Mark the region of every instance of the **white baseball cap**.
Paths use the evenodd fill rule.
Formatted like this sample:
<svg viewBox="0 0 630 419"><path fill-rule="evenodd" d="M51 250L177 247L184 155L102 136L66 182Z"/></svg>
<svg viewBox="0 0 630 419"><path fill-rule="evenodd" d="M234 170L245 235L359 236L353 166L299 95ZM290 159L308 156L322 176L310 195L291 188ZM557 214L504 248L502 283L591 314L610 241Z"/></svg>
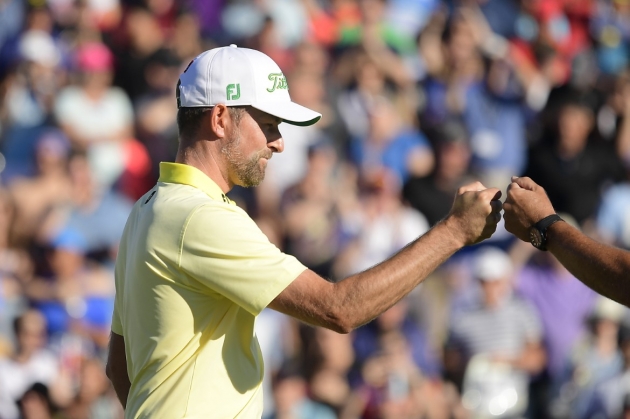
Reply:
<svg viewBox="0 0 630 419"><path fill-rule="evenodd" d="M26 60L30 61L49 67L57 66L61 60L61 55L58 48L50 34L41 30L29 30L21 36L18 47L20 55Z"/></svg>
<svg viewBox="0 0 630 419"><path fill-rule="evenodd" d="M489 282L506 279L513 273L513 265L512 261L507 253L500 249L495 247L488 247L478 250L474 257L475 257L472 268L473 276L482 281Z"/></svg>
<svg viewBox="0 0 630 419"><path fill-rule="evenodd" d="M233 44L228 47L220 47L203 52L192 61L181 75L178 83L176 95L178 108L187 107L209 107L221 104L228 106L250 106L279 118L284 122L294 125L305 126L314 124L321 118L321 114L291 101L285 76L275 62L262 52L245 48L239 48Z"/></svg>

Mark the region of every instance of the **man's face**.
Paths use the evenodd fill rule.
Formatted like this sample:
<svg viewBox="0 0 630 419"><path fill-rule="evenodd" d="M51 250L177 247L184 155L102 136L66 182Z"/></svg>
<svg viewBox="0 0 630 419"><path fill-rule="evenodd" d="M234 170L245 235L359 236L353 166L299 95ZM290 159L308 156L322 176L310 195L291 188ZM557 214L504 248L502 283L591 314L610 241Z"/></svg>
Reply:
<svg viewBox="0 0 630 419"><path fill-rule="evenodd" d="M222 149L228 165L228 172L232 183L244 187L250 187L259 185L264 180L267 163L274 152L282 152L284 146L278 127L281 119L253 108L247 108L238 124L234 124L227 143Z"/></svg>
<svg viewBox="0 0 630 419"><path fill-rule="evenodd" d="M502 278L489 281L481 281L481 285L482 287L484 300L486 307L491 308L495 308L501 305L502 302L505 301L510 289L509 282L508 278Z"/></svg>

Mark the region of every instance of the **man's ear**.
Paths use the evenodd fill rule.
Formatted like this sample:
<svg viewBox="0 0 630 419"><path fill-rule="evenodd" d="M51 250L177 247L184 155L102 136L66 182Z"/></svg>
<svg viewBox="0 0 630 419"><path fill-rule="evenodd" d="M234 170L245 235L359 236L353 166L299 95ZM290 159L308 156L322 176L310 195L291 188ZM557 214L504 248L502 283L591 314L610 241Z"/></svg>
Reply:
<svg viewBox="0 0 630 419"><path fill-rule="evenodd" d="M223 104L219 104L214 106L211 112L209 117L203 122L209 125L207 127L217 138L221 139L226 136L226 128L230 121L230 118L227 106Z"/></svg>

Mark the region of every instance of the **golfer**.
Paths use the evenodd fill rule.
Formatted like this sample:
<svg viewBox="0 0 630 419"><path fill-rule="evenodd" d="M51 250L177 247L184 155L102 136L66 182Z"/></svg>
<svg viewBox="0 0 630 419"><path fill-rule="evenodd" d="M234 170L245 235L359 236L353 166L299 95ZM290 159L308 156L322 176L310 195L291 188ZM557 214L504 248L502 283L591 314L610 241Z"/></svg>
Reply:
<svg viewBox="0 0 630 419"><path fill-rule="evenodd" d="M505 228L518 238L531 244L538 249L551 252L573 275L595 291L630 308L630 252L594 240L562 220L556 213L544 189L528 177L512 177L512 183L508 186L505 204Z"/></svg>
<svg viewBox="0 0 630 419"><path fill-rule="evenodd" d="M387 261L336 283L328 282L270 243L251 218L225 195L234 185L254 187L263 180L268 159L285 148L277 126L282 123L304 126L316 123L322 115L291 102L285 77L274 61L259 51L231 46L209 50L196 57L180 77L177 92L180 144L175 163L161 163L159 181L135 205L124 230L116 266L116 294L107 371L128 418L261 418L262 394L263 361L254 331L254 319L266 306L310 324L346 333L378 316L415 288L427 275L461 247L491 237L501 216L500 190L475 183L460 189L449 216Z"/></svg>

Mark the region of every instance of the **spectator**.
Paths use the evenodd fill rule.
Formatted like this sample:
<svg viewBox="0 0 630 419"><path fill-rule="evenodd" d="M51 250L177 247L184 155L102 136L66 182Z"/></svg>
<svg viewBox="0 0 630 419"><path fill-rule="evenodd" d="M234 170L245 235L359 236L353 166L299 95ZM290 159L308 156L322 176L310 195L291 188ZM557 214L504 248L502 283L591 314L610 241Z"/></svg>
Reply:
<svg viewBox="0 0 630 419"><path fill-rule="evenodd" d="M126 218L131 210L131 203L124 197L112 190L104 187L96 182L87 158L84 154L78 153L69 160L69 171L72 184L72 201L70 205L59 207L49 214L41 228L41 236L44 241L52 241L63 229L70 229L79 233L85 242L85 252L100 255L103 261L111 261L117 247L120 236L123 230Z"/></svg>
<svg viewBox="0 0 630 419"><path fill-rule="evenodd" d="M442 123L436 131L435 146L436 159L435 168L429 176L423 177L411 177L404 186L403 193L404 198L416 209L426 216L429 224L433 225L446 216L450 210L450 203L458 188L470 178L469 165L471 154L465 127L457 121L453 120Z"/></svg>
<svg viewBox="0 0 630 419"><path fill-rule="evenodd" d="M361 14L361 20L360 24L340 28L340 36L338 45L343 47L362 43L377 42L382 43L390 47L400 55L411 54L414 49L414 44L412 36L403 32L397 27L392 26L386 19L387 3L382 0L363 0L359 2Z"/></svg>
<svg viewBox="0 0 630 419"><path fill-rule="evenodd" d="M176 117L177 102L173 100L174 91L179 75L182 70L182 62L172 51L161 49L151 56L147 61L145 72L146 83L150 88L149 92L138 97L135 104L136 108L136 118L137 124L136 128L137 138L146 148L150 158L149 162L151 179L157 177L159 172L158 163L167 159L176 153L177 140ZM119 182L122 186L126 184L123 179ZM141 189L147 190L146 183Z"/></svg>
<svg viewBox="0 0 630 419"><path fill-rule="evenodd" d="M591 329L589 334L575 346L567 366L568 378L561 393L567 398L557 401L561 405L568 402L568 409L572 418L581 419L589 419L589 411L595 400L597 387L620 373L623 367L623 360L618 343L619 326L622 318L627 311L623 306L613 301L600 296L589 319Z"/></svg>
<svg viewBox="0 0 630 419"><path fill-rule="evenodd" d="M426 68L427 77L420 82L426 98L418 110L422 127L429 132L444 122L450 117L457 117L461 115L465 107L466 101L466 92L470 86L482 80L484 68L482 58L475 42L474 31L470 21L465 19L460 12L456 11L450 18L442 14L437 14L421 35L418 46L420 54Z"/></svg>
<svg viewBox="0 0 630 419"><path fill-rule="evenodd" d="M363 181L363 193L361 197L361 210L356 214L359 234L344 250L338 257L334 275L342 277L354 272L359 272L377 264L382 258L393 254L402 248L408 243L428 230L429 226L424 216L416 211L403 205L400 199L400 185L397 178L386 170L374 173L372 177L365 177Z"/></svg>
<svg viewBox="0 0 630 419"><path fill-rule="evenodd" d="M551 144L544 143L531 150L529 164L526 175L539 182L545 188L557 211L570 213L581 225L586 219L594 216L599 202L602 187L609 183L621 180L624 172L620 162L614 151L589 139L594 123L594 115L587 97L572 98L561 108L558 124L558 139Z"/></svg>
<svg viewBox="0 0 630 419"><path fill-rule="evenodd" d="M597 41L598 45L597 52L598 56L599 66L604 73L615 74L623 70L628 65L628 45L630 41L630 10L627 5L621 1L596 1L594 14L590 26L591 35Z"/></svg>
<svg viewBox="0 0 630 419"><path fill-rule="evenodd" d="M54 94L61 86L63 74L59 66L62 58L59 48L49 33L40 29L32 29L21 35L18 45L18 52L22 62L18 61L17 70L6 94L8 121L19 126L30 127L41 125L49 119L54 101Z"/></svg>
<svg viewBox="0 0 630 419"><path fill-rule="evenodd" d="M433 378L439 376L440 371L438 359L430 347L425 333L415 322L410 315L408 306L410 302L406 300L402 300L372 322L356 330L353 337L353 342L358 364L362 365L370 357L375 355L380 350L380 341L389 333L400 333L408 343L414 365L422 375Z"/></svg>
<svg viewBox="0 0 630 419"><path fill-rule="evenodd" d="M545 354L542 344L542 329L536 312L527 303L512 296L511 289L514 273L512 264L507 254L499 249L487 247L474 256L472 272L474 277L478 279L482 290L481 297L474 305L461 311L451 321L451 334L448 350L462 354L457 358L465 360L461 366L466 372L463 391L465 400L467 391L477 391L478 396L474 400L469 400L467 407L481 415L492 412L504 414L510 408L517 409L514 413L518 414L518 406L513 404L496 410L492 405L492 400L497 397L492 382L498 376L491 374L482 374L483 368L497 372L506 388L513 388L520 400L528 400L528 380L543 370L545 363ZM521 414L525 406L520 406Z"/></svg>
<svg viewBox="0 0 630 419"><path fill-rule="evenodd" d="M433 153L426 138L421 132L405 123L401 115L405 110L397 109L395 104L383 97L376 97L371 103L368 110L369 130L366 136L353 138L350 144L350 156L352 160L358 167L360 172L363 176L370 177L383 168L387 169L395 175L397 183L401 185L411 176L425 176L432 170L434 163Z"/></svg>
<svg viewBox="0 0 630 419"><path fill-rule="evenodd" d="M402 418L408 418L414 412L420 411L420 399L417 395L422 381L422 376L412 359L408 341L396 330L385 334L380 339L379 350L366 360L362 367L362 383L351 397L342 417L347 418L359 416L368 419L397 417Z"/></svg>
<svg viewBox="0 0 630 419"><path fill-rule="evenodd" d="M26 292L31 300L47 319L49 333L57 338L66 333L71 332L89 335L97 346L103 348L107 347L111 314L113 310L114 286L112 273L106 270L102 266L88 263L85 256L87 243L79 231L68 228L59 233L53 241L49 259L52 276L48 278L35 278L29 284Z"/></svg>
<svg viewBox="0 0 630 419"><path fill-rule="evenodd" d="M105 375L105 367L102 361L96 358L88 358L82 361L79 383L77 394L69 405L64 410L64 418L71 419L105 419L121 417L123 414L121 407L111 396L107 378Z"/></svg>
<svg viewBox="0 0 630 419"><path fill-rule="evenodd" d="M17 346L14 354L7 358L0 358L0 398L0 414L3 418L12 419L17 419L19 415L18 405L16 403L33 384L41 382L53 390L52 399L62 403L66 401L70 391L67 382L63 382L64 378L60 374L60 365L53 353L46 349L46 325L44 317L37 310L28 310L16 319L14 325L15 334L17 338Z"/></svg>
<svg viewBox="0 0 630 419"><path fill-rule="evenodd" d="M347 200L357 200L356 191L344 190L344 182L342 178L347 172L340 166L333 147L329 144L323 142L312 145L309 150L307 173L301 181L287 189L282 197L281 210L286 216L285 222L286 244L287 251L296 255L311 269L323 276L329 278L333 276L333 266L336 256L353 236L352 228L346 225L342 196Z"/></svg>
<svg viewBox="0 0 630 419"><path fill-rule="evenodd" d="M522 87L509 63L503 60L496 60L489 63L484 82L471 85L466 94L463 115L471 140L472 159L471 163L474 173L490 185L503 184L509 180L510 175L522 173L526 166L526 138L525 133L527 121L527 111L526 106L523 102L523 94Z"/></svg>
<svg viewBox="0 0 630 419"><path fill-rule="evenodd" d="M20 418L25 419L54 419L56 410L50 397L48 387L41 383L35 383L27 390L17 402L20 413Z"/></svg>
<svg viewBox="0 0 630 419"><path fill-rule="evenodd" d="M341 335L326 329L302 327L302 342L306 350L302 360L302 371L309 385L309 392L312 399L333 408L336 413L340 412L344 406L351 390L348 376L355 357L351 339L349 335Z"/></svg>
<svg viewBox="0 0 630 419"><path fill-rule="evenodd" d="M282 375L276 380L274 396L277 408L276 413L269 418L272 419L291 419L295 418L306 419L333 419L337 417L332 409L320 403L315 402L308 397L308 391L307 384L303 377L297 374L291 375Z"/></svg>
<svg viewBox="0 0 630 419"><path fill-rule="evenodd" d="M626 210L630 205L630 185L627 181L615 185L606 190L601 199L601 203L596 216L597 231L605 242L626 249L630 249L630 218Z"/></svg>
<svg viewBox="0 0 630 419"><path fill-rule="evenodd" d="M70 142L61 131L51 130L43 133L37 141L35 151L35 164L36 172L32 175L27 177L21 176L13 178L9 184L9 188L16 207L16 216L14 228L14 238L18 243L27 244L36 236L47 214L57 207L67 205L71 198L71 185L68 170L68 162L70 150Z"/></svg>
<svg viewBox="0 0 630 419"><path fill-rule="evenodd" d="M116 58L115 63L115 73L114 84L121 87L132 102L149 91L148 82L146 78L146 68L151 57L164 47L164 34L159 24L157 17L148 10L141 7L132 7L124 14L121 27L113 47ZM190 59L191 57L180 57Z"/></svg>
<svg viewBox="0 0 630 419"><path fill-rule="evenodd" d="M33 267L33 261L24 249L15 247L13 230L15 226L15 206L8 191L0 189L0 264L1 268L0 273L0 356L10 354L16 339L13 330L14 319L23 311L28 302L23 293L23 285L31 279Z"/></svg>
<svg viewBox="0 0 630 419"><path fill-rule="evenodd" d="M619 345L623 358L623 370L618 374L597 387L593 402L588 410L591 417L599 417L622 418L625 410L627 412L627 400L630 393L630 336L628 327L624 321L619 330Z"/></svg>
<svg viewBox="0 0 630 419"><path fill-rule="evenodd" d="M55 114L60 125L69 137L74 147L81 150L87 151L97 180L104 185L110 186L122 172L124 159L122 144L132 137L133 110L125 91L111 86L113 74L113 55L107 47L100 43L87 43L78 48L73 58L79 76L79 84L75 86L68 86L60 92L55 104Z"/></svg>

